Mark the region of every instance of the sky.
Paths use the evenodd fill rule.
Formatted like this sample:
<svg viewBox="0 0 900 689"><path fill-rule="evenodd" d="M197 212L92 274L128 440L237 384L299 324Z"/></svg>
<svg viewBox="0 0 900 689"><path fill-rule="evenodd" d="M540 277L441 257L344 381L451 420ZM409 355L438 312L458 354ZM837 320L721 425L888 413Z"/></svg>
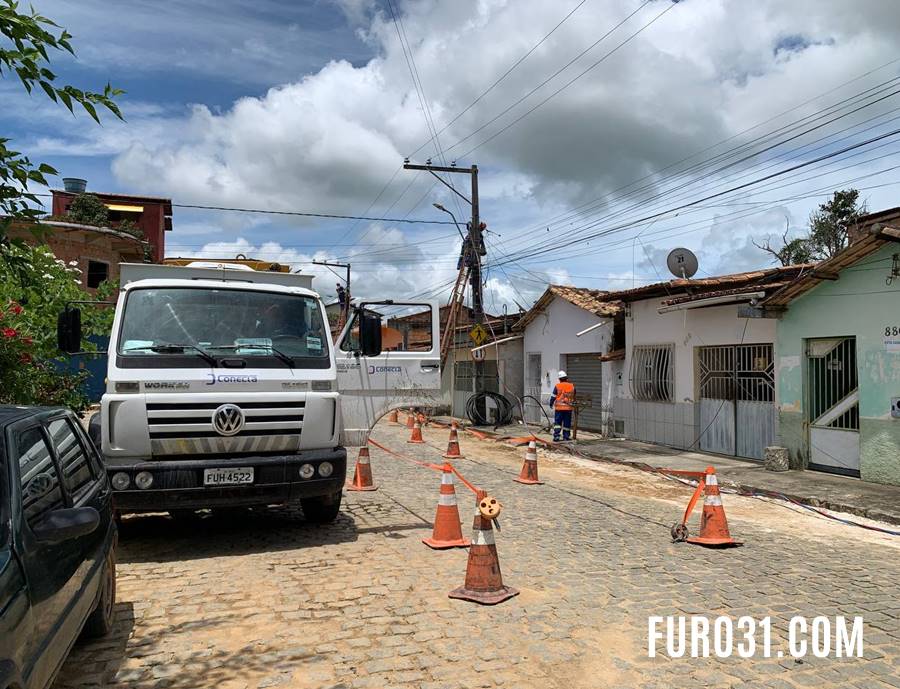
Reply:
<svg viewBox="0 0 900 689"><path fill-rule="evenodd" d="M486 306L493 313L530 306L549 282L615 290L670 278L665 258L674 247L689 247L699 256L700 277L771 266L771 257L755 245L804 233L810 212L836 189L856 186L871 211L900 205L900 52L900 13L884 0L680 0L321 0L303 1L121 0L114 7L100 0L34 0L36 9L70 31L77 56L52 55L53 67L63 82L100 91L107 81L127 92L119 100L126 121L105 117L102 126L22 90L9 77L0 81L0 132L34 160L49 162L64 176L84 177L90 190L171 197L176 205L167 256L250 257L286 262L316 276L315 286L328 300L338 279L312 260L349 261L355 298L449 299L461 238L441 203L463 223L469 205L427 173L402 170L403 160L479 167L481 218L487 223ZM383 218L371 221L181 208L178 204ZM468 198L468 176L457 174L448 179Z"/></svg>

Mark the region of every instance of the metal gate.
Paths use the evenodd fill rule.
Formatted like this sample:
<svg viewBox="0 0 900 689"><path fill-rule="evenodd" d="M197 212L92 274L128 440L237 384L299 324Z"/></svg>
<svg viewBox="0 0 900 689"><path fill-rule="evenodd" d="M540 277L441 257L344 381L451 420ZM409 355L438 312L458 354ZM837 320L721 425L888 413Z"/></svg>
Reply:
<svg viewBox="0 0 900 689"><path fill-rule="evenodd" d="M698 368L700 403L699 446L701 450L762 460L766 446L773 444L775 436L776 410L774 402L774 373L773 346L769 344L699 347Z"/></svg>
<svg viewBox="0 0 900 689"><path fill-rule="evenodd" d="M859 434L859 395L855 337L815 339L807 340L807 375L808 393L806 418L809 425L809 468L852 476L859 476L860 457Z"/></svg>
<svg viewBox="0 0 900 689"><path fill-rule="evenodd" d="M542 360L541 353L527 353L526 360L525 398L524 403L526 420L528 423L543 424L546 420L541 409L541 388Z"/></svg>
<svg viewBox="0 0 900 689"><path fill-rule="evenodd" d="M578 428L583 430L602 432L604 428L603 409L602 364L599 358L601 353L590 354L567 354L565 369L571 382L576 385L576 398L584 398L590 395L591 407L583 406L579 408L578 419Z"/></svg>

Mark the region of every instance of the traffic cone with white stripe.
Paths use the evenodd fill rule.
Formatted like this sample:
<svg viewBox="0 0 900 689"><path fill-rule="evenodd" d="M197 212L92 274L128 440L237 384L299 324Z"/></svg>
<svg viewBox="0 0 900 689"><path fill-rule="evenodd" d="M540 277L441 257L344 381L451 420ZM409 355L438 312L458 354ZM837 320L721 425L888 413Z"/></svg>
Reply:
<svg viewBox="0 0 900 689"><path fill-rule="evenodd" d="M369 450L367 446L360 448L357 461L353 480L345 486L348 491L373 491L378 489L374 484L370 462Z"/></svg>
<svg viewBox="0 0 900 689"><path fill-rule="evenodd" d="M519 591L503 584L491 520L483 515L477 504L488 495L480 489L477 493L472 544L470 548L464 585L453 590L447 595L451 598L466 600L485 605L495 605L517 595Z"/></svg>
<svg viewBox="0 0 900 689"><path fill-rule="evenodd" d="M451 427L447 451L443 456L445 459L464 458L464 457L461 453L458 440L457 425L456 421L453 421Z"/></svg>
<svg viewBox="0 0 900 689"><path fill-rule="evenodd" d="M421 424L417 421L415 421L412 429L411 438L406 442L410 443L421 444L425 442L422 435Z"/></svg>
<svg viewBox="0 0 900 689"><path fill-rule="evenodd" d="M398 412L395 408L389 412L387 420L390 423L395 424L399 424L398 416Z"/></svg>
<svg viewBox="0 0 900 689"><path fill-rule="evenodd" d="M523 465L520 474L514 481L524 484L532 485L544 483L538 479L538 469L536 443L532 439L529 443L525 456Z"/></svg>
<svg viewBox="0 0 900 689"><path fill-rule="evenodd" d="M701 519L699 536L687 538L687 542L706 546L721 547L739 546L743 544L731 538L724 509L722 502L714 466L706 467L704 504Z"/></svg>
<svg viewBox="0 0 900 689"><path fill-rule="evenodd" d="M415 423L415 419L414 412L411 410L407 412L406 426L408 429L412 429Z"/></svg>
<svg viewBox="0 0 900 689"><path fill-rule="evenodd" d="M456 547L468 547L471 542L463 537L461 529L460 519L454 485L454 478L452 470L449 464L444 464L442 472L438 506L434 523L432 537L423 539L423 543L434 549L446 549Z"/></svg>

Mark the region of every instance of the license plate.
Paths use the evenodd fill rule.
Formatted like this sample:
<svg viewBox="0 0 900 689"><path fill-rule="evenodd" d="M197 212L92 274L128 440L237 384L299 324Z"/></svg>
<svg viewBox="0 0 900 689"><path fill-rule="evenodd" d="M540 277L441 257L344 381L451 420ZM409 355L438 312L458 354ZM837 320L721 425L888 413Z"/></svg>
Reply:
<svg viewBox="0 0 900 689"><path fill-rule="evenodd" d="M246 484L252 484L254 480L254 467L239 467L237 468L217 468L204 470L204 485L209 486Z"/></svg>

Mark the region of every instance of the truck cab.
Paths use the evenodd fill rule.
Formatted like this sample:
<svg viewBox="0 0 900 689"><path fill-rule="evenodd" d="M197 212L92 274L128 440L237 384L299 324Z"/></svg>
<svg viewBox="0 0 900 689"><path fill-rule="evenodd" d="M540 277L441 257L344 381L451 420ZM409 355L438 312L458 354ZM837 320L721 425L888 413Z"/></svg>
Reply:
<svg viewBox="0 0 900 689"><path fill-rule="evenodd" d="M420 403L440 389L437 350L381 351L382 321L377 312L366 306L344 328L335 347L322 301L311 288L311 276L249 269L244 265L191 264L187 265L121 264L121 285L110 338L106 393L92 422L92 435L98 440L120 511L168 511L178 516L207 508L299 503L309 521L326 522L337 517L346 470L347 445L363 445L373 424L391 408ZM77 314L72 308L60 318L60 347L69 352L77 348ZM433 313L436 327L436 309L426 303L411 306Z"/></svg>

